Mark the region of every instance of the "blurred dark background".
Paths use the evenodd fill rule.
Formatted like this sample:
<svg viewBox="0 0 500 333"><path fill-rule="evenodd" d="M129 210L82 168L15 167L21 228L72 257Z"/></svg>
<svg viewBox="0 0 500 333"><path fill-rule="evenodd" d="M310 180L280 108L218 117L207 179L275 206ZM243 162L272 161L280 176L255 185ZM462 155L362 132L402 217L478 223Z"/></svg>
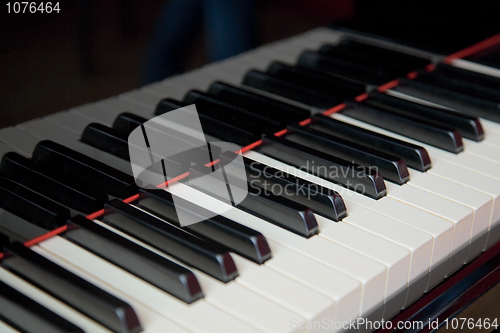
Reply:
<svg viewBox="0 0 500 333"><path fill-rule="evenodd" d="M119 94L140 87L146 52L160 11L165 4L165 0L144 0L140 1L124 0L76 0L60 2L60 14L7 14L6 1L2 1L0 20L1 35L0 48L0 127L10 126L26 120ZM259 45L292 36L315 27L331 24L406 41L444 54L451 53L500 32L500 1L473 0L439 1L367 0L280 0L256 1L255 20L256 44ZM201 29L193 39L186 58L182 65L185 70L198 67L208 62L205 37Z"/></svg>

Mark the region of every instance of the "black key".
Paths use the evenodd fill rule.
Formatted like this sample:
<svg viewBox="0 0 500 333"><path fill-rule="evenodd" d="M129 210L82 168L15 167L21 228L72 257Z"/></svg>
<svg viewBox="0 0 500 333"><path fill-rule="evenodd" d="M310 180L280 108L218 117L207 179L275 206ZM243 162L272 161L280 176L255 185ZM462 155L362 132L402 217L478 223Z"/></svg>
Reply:
<svg viewBox="0 0 500 333"><path fill-rule="evenodd" d="M126 303L58 265L39 254L31 250L20 243L16 242L4 248L9 256L2 263L3 267L36 286L44 291L106 327L116 332L133 333L143 331L133 308Z"/></svg>
<svg viewBox="0 0 500 333"><path fill-rule="evenodd" d="M70 214L68 209L56 203L25 187L6 178L0 177L0 207L42 228L51 230L64 225Z"/></svg>
<svg viewBox="0 0 500 333"><path fill-rule="evenodd" d="M366 107L359 104L354 104L342 110L342 114L365 122L373 125L431 145L453 153L458 153L464 150L461 136L459 131L448 126L441 126L422 120L417 121L401 117L395 114Z"/></svg>
<svg viewBox="0 0 500 333"><path fill-rule="evenodd" d="M199 114L203 114L216 119L220 121L243 129L255 133L275 133L282 129L282 127L279 122L270 119L240 108L231 106L231 105L217 100L205 93L193 89L192 91L188 92L184 98L184 102L190 104L195 104Z"/></svg>
<svg viewBox="0 0 500 333"><path fill-rule="evenodd" d="M228 124L218 120L199 113L198 116L203 129L204 134L220 139L227 142L232 142L244 146L248 145L261 139L260 133L255 133L230 124ZM185 103L176 101L172 99L168 98L161 101L157 106L155 114L159 115L185 106ZM208 138L207 141L211 141Z"/></svg>
<svg viewBox="0 0 500 333"><path fill-rule="evenodd" d="M436 65L435 72L451 79L456 79L469 82L473 82L475 84L481 85L488 88L496 89L500 89L500 78L468 70L445 64L440 63Z"/></svg>
<svg viewBox="0 0 500 333"><path fill-rule="evenodd" d="M500 88L495 89L486 87L479 85L472 81L466 81L454 78L450 80L450 78L435 72L418 71L418 76L414 80L434 86L449 90L475 98L490 102L500 104Z"/></svg>
<svg viewBox="0 0 500 333"><path fill-rule="evenodd" d="M20 217L0 208L0 231L9 236L10 242L17 241L23 243L36 238L48 232L48 230L40 227L21 218Z"/></svg>
<svg viewBox="0 0 500 333"><path fill-rule="evenodd" d="M492 103L487 101L451 91L451 90L438 87L421 82L401 78L399 79L400 83L394 90L417 98L459 111L472 116L484 118L496 122L500 123L500 108L497 103Z"/></svg>
<svg viewBox="0 0 500 333"><path fill-rule="evenodd" d="M461 113L450 110L445 110L423 105L377 92L372 92L368 98L361 102L361 104L381 110L387 111L409 119L429 121L442 126L450 126L459 130L463 137L476 141L481 141L484 137L484 132L480 120L476 117L469 116Z"/></svg>
<svg viewBox="0 0 500 333"><path fill-rule="evenodd" d="M94 212L102 208L104 204L108 199L107 195L100 190L84 184L45 165L38 165L34 169L30 160L14 152L11 152L4 155L0 165L0 175L10 179L65 206L87 214Z"/></svg>
<svg viewBox="0 0 500 333"><path fill-rule="evenodd" d="M289 131L285 137L286 139L339 158L356 163L369 169L372 168L382 175L386 179L400 185L406 183L409 179L409 173L405 162L398 157L353 142L306 127L295 126L291 126Z"/></svg>
<svg viewBox="0 0 500 333"><path fill-rule="evenodd" d="M300 67L313 69L330 73L365 84L374 85L381 85L394 79L394 77L385 73L374 72L372 69L362 65L353 63L310 51L304 51L301 55L297 63Z"/></svg>
<svg viewBox="0 0 500 333"><path fill-rule="evenodd" d="M244 165L238 167L244 167L247 173L251 186L257 186L275 195L280 195L298 203L311 208L315 213L337 221L342 220L347 214L346 208L342 197L337 192L274 168L243 157ZM225 170L231 173L229 162L235 163L234 158L235 153L229 152L222 154L220 159L222 164L226 165Z"/></svg>
<svg viewBox="0 0 500 333"><path fill-rule="evenodd" d="M11 242L8 235L7 235L2 232L0 232L0 247L2 250L4 246L7 246ZM2 228L1 228L2 226L0 225L0 230L4 229Z"/></svg>
<svg viewBox="0 0 500 333"><path fill-rule="evenodd" d="M12 327L22 332L33 333L84 333L84 331L70 322L36 302L10 286L0 281L0 319Z"/></svg>
<svg viewBox="0 0 500 333"><path fill-rule="evenodd" d="M431 160L425 148L380 134L363 129L337 120L323 115L318 114L313 116L313 120L309 127L341 138L347 140L373 148L402 158L408 166L420 171L427 171L431 166Z"/></svg>
<svg viewBox="0 0 500 333"><path fill-rule="evenodd" d="M38 143L33 153L32 157L35 168L40 164L47 164L57 170L83 182L87 183L104 191L108 194L120 198L126 198L138 193L137 187L133 176L126 174L107 165L59 144L54 142L45 140Z"/></svg>
<svg viewBox="0 0 500 333"><path fill-rule="evenodd" d="M190 265L199 269L223 282L228 282L237 277L238 273L235 265L229 253L222 247L214 243L209 243L188 233L173 225L122 202L115 199L106 204L106 213L103 217L103 221L117 229L130 235Z"/></svg>
<svg viewBox="0 0 500 333"><path fill-rule="evenodd" d="M365 86L361 84L340 77L336 77L330 74L323 72L316 71L316 70L290 66L279 62L273 62L268 68L267 72L278 78L288 81L294 84L301 85L307 88L330 95L345 98L351 98L365 93Z"/></svg>
<svg viewBox="0 0 500 333"><path fill-rule="evenodd" d="M270 192L267 192L248 184L246 197L236 207L265 220L304 237L308 238L318 233L318 226L312 210L308 207L290 200L282 196L277 196ZM233 203L226 201L224 196L217 196L218 193L227 193L227 183L219 180L215 177L211 177L213 174L212 169L201 165L195 165L190 170L190 180L191 186L199 190L224 201L229 204ZM234 184L231 188L231 196L244 197L244 189L238 189ZM203 176L203 186L198 183L193 184L192 180ZM224 167L220 162L216 167Z"/></svg>
<svg viewBox="0 0 500 333"><path fill-rule="evenodd" d="M404 65L384 59L378 59L372 56L368 53L361 53L348 48L330 45L324 45L319 49L318 53L330 56L331 57L348 62L362 65L372 70L373 72L380 73L395 77L405 74L415 69Z"/></svg>
<svg viewBox="0 0 500 333"><path fill-rule="evenodd" d="M267 97L220 82L215 82L210 87L208 93L215 98L224 102L247 110L260 115L280 122L280 124L288 124L298 122L306 119L310 117L310 111L302 108Z"/></svg>
<svg viewBox="0 0 500 333"><path fill-rule="evenodd" d="M117 117L113 123L112 128L119 132L123 134L129 135L133 130L147 121L147 119L131 113L122 113Z"/></svg>
<svg viewBox="0 0 500 333"><path fill-rule="evenodd" d="M312 90L300 85L297 85L275 77L269 74L260 72L255 70L250 70L245 76L243 83L244 85L293 100L297 101L304 104L321 108L327 109L339 104L343 101L341 98Z"/></svg>
<svg viewBox="0 0 500 333"><path fill-rule="evenodd" d="M191 271L119 235L114 232L95 223L80 215L78 215L68 220L66 238L89 251L150 283L189 304L204 296L196 277Z"/></svg>
<svg viewBox="0 0 500 333"><path fill-rule="evenodd" d="M200 222L182 227L183 229L200 238L210 240L220 244L228 248L232 251L255 262L260 264L271 258L272 255L265 237L261 233L222 216L215 216L204 220ZM180 198L176 198L177 205L175 207L172 196L169 192L162 190L141 189L141 194L140 199L136 204L141 208L180 227L180 224L177 211L182 208L184 214L190 214L195 216L201 212L201 216L208 216L212 215L203 211L203 208ZM180 200L184 203L179 205Z"/></svg>
<svg viewBox="0 0 500 333"><path fill-rule="evenodd" d="M93 147L126 160L130 160L128 145L128 136L121 133L114 129L98 123L90 123L84 130L81 136L80 142L81 141Z"/></svg>
<svg viewBox="0 0 500 333"><path fill-rule="evenodd" d="M308 172L370 197L378 199L386 195L386 187L382 176L374 171L321 152L282 138L271 136L265 136L260 151L263 153L293 166L307 170Z"/></svg>
<svg viewBox="0 0 500 333"><path fill-rule="evenodd" d="M351 50L370 55L379 59L385 59L392 62L406 65L406 66L412 70L422 68L431 63L430 59L428 59L393 50L388 49L383 47L348 39L343 39L338 45L343 48Z"/></svg>

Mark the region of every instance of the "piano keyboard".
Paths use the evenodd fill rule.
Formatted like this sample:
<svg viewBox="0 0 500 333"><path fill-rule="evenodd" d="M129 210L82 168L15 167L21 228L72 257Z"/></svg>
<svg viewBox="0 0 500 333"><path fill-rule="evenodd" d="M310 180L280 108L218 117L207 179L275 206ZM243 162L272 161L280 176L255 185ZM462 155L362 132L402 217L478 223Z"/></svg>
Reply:
<svg viewBox="0 0 500 333"><path fill-rule="evenodd" d="M362 327L353 330L348 323L362 317L374 321L389 320L500 240L500 70L471 61L444 57L375 38L320 28L131 92L0 130L0 242L4 250L0 272L0 332L312 332L371 331ZM169 184L168 191L136 188L128 156L127 136L136 126L156 116L189 104L196 104L208 141L230 141L243 146L244 166L250 176L277 186L288 184L306 190L290 195L268 189L267 194L248 198L236 208L180 182ZM189 205L211 211L225 207L227 213L181 229L170 192L172 188ZM320 165L340 172L333 174L321 171Z"/></svg>

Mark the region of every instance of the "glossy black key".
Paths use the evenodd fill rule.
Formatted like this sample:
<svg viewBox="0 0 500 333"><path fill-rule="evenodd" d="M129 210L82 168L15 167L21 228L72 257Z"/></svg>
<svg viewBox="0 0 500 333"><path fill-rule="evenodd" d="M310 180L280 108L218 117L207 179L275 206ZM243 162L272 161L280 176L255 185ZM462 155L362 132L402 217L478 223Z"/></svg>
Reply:
<svg viewBox="0 0 500 333"><path fill-rule="evenodd" d="M94 159L54 142L45 140L38 143L33 153L32 158L35 168L40 164L46 164L61 172L69 175L76 179L89 184L104 191L109 195L120 198L127 198L137 193L137 188L133 176L124 173Z"/></svg>
<svg viewBox="0 0 500 333"><path fill-rule="evenodd" d="M394 79L394 77L385 73L380 73L376 72L372 69L362 65L338 59L328 56L310 51L304 51L301 55L297 63L301 67L313 69L330 73L350 79L364 84L373 85L381 85Z"/></svg>
<svg viewBox="0 0 500 333"><path fill-rule="evenodd" d="M238 189L235 185L231 186L231 199L236 196L244 198L236 207L265 220L304 237L308 238L318 233L318 226L312 210L306 206L295 202L283 196L277 196L272 193L247 184L247 196L244 189ZM217 196L218 193L227 193L227 183L213 176L212 169L201 165L195 165L190 170L189 174L191 186L199 190L224 201L229 204L233 204L223 196ZM192 180L203 176L203 182L193 184ZM220 162L216 167L224 167Z"/></svg>
<svg viewBox="0 0 500 333"><path fill-rule="evenodd" d="M3 156L0 166L0 175L16 182L61 204L80 212L89 214L103 208L104 203L108 200L107 195L100 190L78 181L51 168L46 165L38 165L34 169L30 160L14 152L10 152Z"/></svg>
<svg viewBox="0 0 500 333"><path fill-rule="evenodd" d="M106 213L103 217L103 221L117 229L130 235L190 265L199 269L223 282L228 282L235 278L238 274L236 267L230 255L225 248L213 243L207 242L173 225L118 200L115 199L106 204Z"/></svg>
<svg viewBox="0 0 500 333"><path fill-rule="evenodd" d="M345 98L351 98L365 93L365 86L362 84L329 74L313 70L290 66L279 62L273 62L268 68L267 72L278 78L288 81L294 84L301 85L307 88L330 95Z"/></svg>
<svg viewBox="0 0 500 333"><path fill-rule="evenodd" d="M12 327L22 332L31 333L84 333L84 331L70 322L8 285L0 281L0 319Z"/></svg>
<svg viewBox="0 0 500 333"><path fill-rule="evenodd" d="M395 114L363 106L359 104L354 104L345 108L341 113L348 116L379 127L428 144L453 153L458 153L464 150L461 136L459 131L449 126L442 126L422 120L413 120L399 116Z"/></svg>
<svg viewBox="0 0 500 333"><path fill-rule="evenodd" d="M345 160L354 162L366 168L372 168L382 175L386 179L400 185L406 183L409 179L409 173L405 162L398 157L347 140L306 127L296 126L291 126L289 131L286 136L286 139Z"/></svg>
<svg viewBox="0 0 500 333"><path fill-rule="evenodd" d="M396 139L374 132L357 127L320 114L313 115L313 120L309 127L341 138L347 140L373 148L402 158L408 166L420 171L427 171L431 166L431 161L428 152L422 147Z"/></svg>
<svg viewBox="0 0 500 333"><path fill-rule="evenodd" d="M11 213L3 209L0 209L0 231L8 235L11 242L18 241L23 243L36 238L48 232L48 230L40 227L23 219L18 216Z"/></svg>
<svg viewBox="0 0 500 333"><path fill-rule="evenodd" d="M275 195L284 196L289 199L312 209L315 213L337 221L342 220L347 214L346 208L343 200L339 193L330 189L303 179L261 163L243 157L243 166L238 164L238 167L244 167L247 173L249 182L251 186L256 186ZM236 154L231 152L226 152L220 156L221 163L225 165L225 171L231 173L231 166L228 162L237 163L234 159Z"/></svg>
<svg viewBox="0 0 500 333"><path fill-rule="evenodd" d="M456 79L464 81L472 82L475 84L481 85L488 88L496 89L500 89L500 78L472 71L441 63L436 65L435 72L451 79Z"/></svg>
<svg viewBox="0 0 500 333"><path fill-rule="evenodd" d="M233 125L218 120L199 113L198 116L204 132L205 134L222 140L228 142L232 142L244 146L248 145L256 141L260 140L260 134L249 131ZM168 98L162 100L158 105L154 114L158 115L186 106L185 103ZM206 141L210 141L208 137Z"/></svg>
<svg viewBox="0 0 500 333"><path fill-rule="evenodd" d="M205 93L193 89L192 91L188 92L184 98L184 102L190 104L195 104L199 114L203 114L216 119L222 122L227 123L254 133L273 133L283 129L279 122L267 118L241 108L235 107L223 102L218 101L211 96Z"/></svg>
<svg viewBox="0 0 500 333"><path fill-rule="evenodd" d="M128 145L128 136L121 133L114 129L98 123L91 123L83 131L80 141L101 150L126 160L130 160Z"/></svg>
<svg viewBox="0 0 500 333"><path fill-rule="evenodd" d="M401 84L393 89L398 92L446 107L459 111L472 116L484 118L496 122L500 123L500 108L497 103L493 103L462 94L454 92L448 89L445 89L418 81L401 78L399 80Z"/></svg>
<svg viewBox="0 0 500 333"><path fill-rule="evenodd" d="M117 117L113 123L112 128L123 134L129 135L133 130L147 121L147 119L131 113L122 113Z"/></svg>
<svg viewBox="0 0 500 333"><path fill-rule="evenodd" d="M208 218L200 222L182 227L183 229L200 238L210 240L220 244L228 248L232 251L259 264L263 263L272 256L269 246L264 236L259 232L231 220L225 217L219 215L217 216ZM140 199L136 204L141 208L180 227L180 224L177 211L181 209L185 215L188 214L198 217L201 209L201 216L209 216L212 214L204 213L203 208L180 198L176 198L176 205L174 206L173 196L168 192L163 190L140 189Z"/></svg>
<svg viewBox="0 0 500 333"><path fill-rule="evenodd" d="M382 176L374 171L335 157L285 139L274 136L265 136L260 151L264 154L268 155L290 165L307 170L308 172L375 199L378 199L386 195L386 187Z"/></svg>
<svg viewBox="0 0 500 333"><path fill-rule="evenodd" d="M418 76L414 80L434 86L446 89L478 99L493 103L500 104L500 88L495 89L486 87L479 85L472 81L467 81L455 78L451 79L441 74L434 72L418 71Z"/></svg>
<svg viewBox="0 0 500 333"><path fill-rule="evenodd" d="M78 215L68 220L66 238L102 258L150 283L187 303L191 303L204 296L196 277L191 271L119 235L114 232L95 223L80 215Z"/></svg>
<svg viewBox="0 0 500 333"><path fill-rule="evenodd" d="M289 104L245 90L236 87L231 85L220 82L215 82L210 87L208 93L215 98L232 105L242 108L260 115L280 122L280 124L288 124L298 122L306 119L310 117L310 111L293 105Z"/></svg>
<svg viewBox="0 0 500 333"><path fill-rule="evenodd" d="M368 98L361 102L361 104L381 110L388 111L399 116L411 119L428 121L443 126L450 126L459 130L463 137L476 141L481 141L484 137L484 132L479 118L470 116L454 111L441 109L423 105L377 92L372 92Z"/></svg>
<svg viewBox="0 0 500 333"><path fill-rule="evenodd" d="M42 228L51 230L64 225L70 214L68 209L23 186L6 178L0 177L0 207Z"/></svg>
<svg viewBox="0 0 500 333"><path fill-rule="evenodd" d="M404 64L412 70L422 68L431 63L430 59L424 58L393 50L388 49L383 47L365 43L349 39L343 39L338 45L343 48L351 50L370 55L379 59L386 59L390 61L395 63Z"/></svg>
<svg viewBox="0 0 500 333"><path fill-rule="evenodd" d="M49 260L43 256L31 250L20 243L15 242L5 248L8 257L2 261L3 267L22 278L85 315L115 332L133 333L142 331L140 323L133 309L128 304Z"/></svg>
<svg viewBox="0 0 500 333"><path fill-rule="evenodd" d="M347 48L330 45L323 45L318 51L318 53L326 55L341 60L362 65L377 73L383 73L395 77L405 74L415 69L404 65L384 59L378 59L372 56L368 53L362 53Z"/></svg>
<svg viewBox="0 0 500 333"><path fill-rule="evenodd" d="M330 108L341 103L342 99L338 97L326 94L309 89L303 86L294 84L282 79L277 78L269 74L254 70L250 70L245 76L243 83L244 85L293 100L308 105L325 109Z"/></svg>

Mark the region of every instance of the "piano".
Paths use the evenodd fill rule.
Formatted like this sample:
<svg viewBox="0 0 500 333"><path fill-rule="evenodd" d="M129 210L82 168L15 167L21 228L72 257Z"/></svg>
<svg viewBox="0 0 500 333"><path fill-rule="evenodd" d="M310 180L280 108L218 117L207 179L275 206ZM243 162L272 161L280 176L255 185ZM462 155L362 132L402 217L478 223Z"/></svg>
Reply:
<svg viewBox="0 0 500 333"><path fill-rule="evenodd" d="M269 44L238 56L113 97L0 129L0 241L2 248L0 274L0 332L358 332L426 332L463 325L461 312L497 286L500 276L500 68L497 56L500 34L452 55L439 55L384 39L351 31L318 28L291 38ZM224 213L181 228L170 191L175 187L181 188L184 213L194 215L197 208L206 211L228 204L179 179L163 189L138 188L131 170L127 139L130 132L150 119L194 103L207 140L232 142L241 146L242 166L257 185L244 201ZM475 319L470 329L494 330L498 325L498 317ZM218 161L235 157L233 152L224 152ZM184 172L200 172L200 164ZM287 184L296 192L279 191Z"/></svg>

